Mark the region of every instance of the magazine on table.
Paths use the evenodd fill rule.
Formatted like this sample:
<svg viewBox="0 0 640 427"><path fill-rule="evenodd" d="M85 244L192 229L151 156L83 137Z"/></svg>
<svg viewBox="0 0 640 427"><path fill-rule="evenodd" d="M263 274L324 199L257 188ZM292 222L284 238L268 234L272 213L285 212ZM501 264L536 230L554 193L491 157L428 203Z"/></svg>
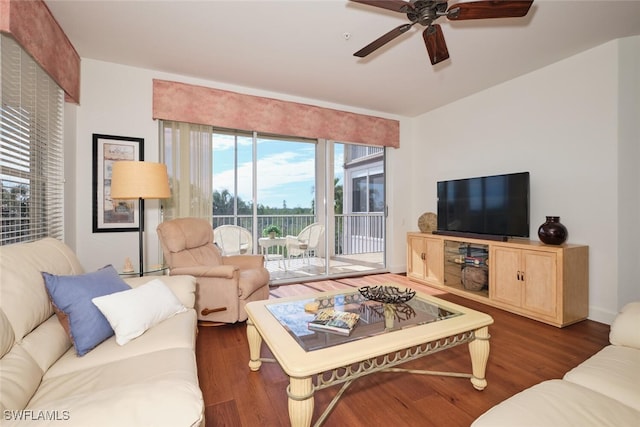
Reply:
<svg viewBox="0 0 640 427"><path fill-rule="evenodd" d="M332 309L324 309L317 313L317 314L313 320L308 323L308 329L316 331L322 331L334 333L346 336L349 336L357 324L360 318L359 314L350 312L339 311Z"/></svg>

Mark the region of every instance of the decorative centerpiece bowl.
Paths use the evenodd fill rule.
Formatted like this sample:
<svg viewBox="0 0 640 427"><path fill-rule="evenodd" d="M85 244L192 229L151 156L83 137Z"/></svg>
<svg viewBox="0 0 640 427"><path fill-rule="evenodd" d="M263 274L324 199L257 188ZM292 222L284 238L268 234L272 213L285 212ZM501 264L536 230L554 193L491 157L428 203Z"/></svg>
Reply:
<svg viewBox="0 0 640 427"><path fill-rule="evenodd" d="M415 290L408 288L402 291L397 286L390 286L382 285L380 286L363 286L358 289L362 296L369 300L372 300L377 302L397 304L404 303L410 300L415 296L416 292Z"/></svg>

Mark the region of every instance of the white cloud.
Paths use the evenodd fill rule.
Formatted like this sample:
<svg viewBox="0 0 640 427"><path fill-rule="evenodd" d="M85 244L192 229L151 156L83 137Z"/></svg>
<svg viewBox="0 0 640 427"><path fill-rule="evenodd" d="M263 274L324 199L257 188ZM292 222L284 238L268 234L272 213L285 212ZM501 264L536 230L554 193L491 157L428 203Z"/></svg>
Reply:
<svg viewBox="0 0 640 427"><path fill-rule="evenodd" d="M315 162L313 158L291 151L268 155L258 160L257 164L258 182L258 203L273 207L280 207L285 200L288 207L309 207L313 196L311 191L315 183ZM244 200L251 200L252 166L251 162L246 162L238 165L238 194ZM213 180L214 189L226 189L232 192L234 179L234 170L228 170L214 175Z"/></svg>

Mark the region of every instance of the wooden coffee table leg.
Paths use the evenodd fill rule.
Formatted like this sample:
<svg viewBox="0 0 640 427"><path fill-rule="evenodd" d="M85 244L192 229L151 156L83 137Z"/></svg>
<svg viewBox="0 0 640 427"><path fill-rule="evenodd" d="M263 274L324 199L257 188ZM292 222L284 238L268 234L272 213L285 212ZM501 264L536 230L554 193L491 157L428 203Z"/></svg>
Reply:
<svg viewBox="0 0 640 427"><path fill-rule="evenodd" d="M260 354L262 339L259 333L249 318L245 324L247 325L247 335L249 347L250 355L249 368L250 366L251 371L256 371L260 369L262 362L260 358Z"/></svg>
<svg viewBox="0 0 640 427"><path fill-rule="evenodd" d="M312 381L312 377L300 378L295 378L291 377L289 386L287 391L288 395L288 406L290 422L292 427L306 427L310 426L314 407L314 402Z"/></svg>
<svg viewBox="0 0 640 427"><path fill-rule="evenodd" d="M469 348L472 365L472 376L471 381L474 387L478 390L482 390L487 386L487 382L485 378L486 367L490 349L488 327L484 327L479 329L475 330L475 339L469 343Z"/></svg>

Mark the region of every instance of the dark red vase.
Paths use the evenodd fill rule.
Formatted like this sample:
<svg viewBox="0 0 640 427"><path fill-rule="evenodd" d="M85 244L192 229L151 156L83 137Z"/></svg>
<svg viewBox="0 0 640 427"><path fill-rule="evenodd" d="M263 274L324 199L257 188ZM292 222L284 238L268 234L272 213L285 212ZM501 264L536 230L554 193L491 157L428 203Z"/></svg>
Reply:
<svg viewBox="0 0 640 427"><path fill-rule="evenodd" d="M547 216L545 222L539 227L538 232L539 239L546 244L555 245L559 245L565 242L568 236L568 232L565 226L560 223L560 217L554 216Z"/></svg>

